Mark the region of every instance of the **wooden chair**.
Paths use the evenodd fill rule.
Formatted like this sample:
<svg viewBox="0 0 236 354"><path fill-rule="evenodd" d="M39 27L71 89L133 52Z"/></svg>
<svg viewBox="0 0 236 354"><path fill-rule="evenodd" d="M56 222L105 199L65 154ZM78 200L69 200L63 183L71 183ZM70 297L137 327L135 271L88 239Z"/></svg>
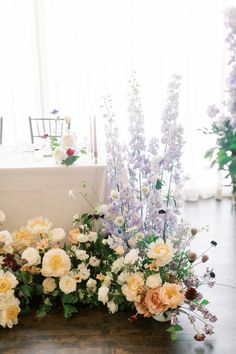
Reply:
<svg viewBox="0 0 236 354"><path fill-rule="evenodd" d="M3 128L3 117L0 117L0 144L2 144L2 140Z"/></svg>
<svg viewBox="0 0 236 354"><path fill-rule="evenodd" d="M30 127L31 141L33 145L35 141L35 138L54 137L61 137L63 133L63 129L64 125L65 122L63 118L35 118L29 117L29 125ZM66 128L70 129L70 124L68 124Z"/></svg>

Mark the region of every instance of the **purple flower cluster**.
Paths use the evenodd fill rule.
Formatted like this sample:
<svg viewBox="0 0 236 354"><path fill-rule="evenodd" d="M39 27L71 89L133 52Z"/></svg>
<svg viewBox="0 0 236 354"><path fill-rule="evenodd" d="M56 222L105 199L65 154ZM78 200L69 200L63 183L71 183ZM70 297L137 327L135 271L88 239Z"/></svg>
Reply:
<svg viewBox="0 0 236 354"><path fill-rule="evenodd" d="M108 211L104 221L109 234L122 238L127 241L131 238L133 242L134 233L141 232L146 236L151 234L163 237L164 242L170 233L176 233L179 210L181 204L180 189L182 185L181 174L181 165L180 161L183 143L183 129L177 123L179 99L180 76L174 76L169 83L167 101L162 118L162 134L161 145L157 138L152 138L149 143L146 143L144 127L144 116L142 108L140 90L134 72L130 82L129 103L128 107L129 119L129 130L130 136L129 143L126 149L126 155L119 142L118 130L111 109L111 102L110 97L103 99L104 103L106 123L106 134L107 166L109 190L119 192L119 196L114 200L112 192L107 201ZM124 219L124 223L117 226L116 220L119 216Z"/></svg>

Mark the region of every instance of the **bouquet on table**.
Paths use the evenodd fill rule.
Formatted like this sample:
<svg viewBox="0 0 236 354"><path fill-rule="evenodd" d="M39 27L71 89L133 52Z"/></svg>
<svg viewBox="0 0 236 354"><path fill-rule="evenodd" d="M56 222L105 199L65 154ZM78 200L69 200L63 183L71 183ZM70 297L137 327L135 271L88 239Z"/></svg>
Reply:
<svg viewBox="0 0 236 354"><path fill-rule="evenodd" d="M200 231L177 221L181 206L180 189L182 184L180 159L183 142L182 137L182 127L177 124L180 77L174 76L168 86L168 100L163 114L162 137L160 142L154 138L148 145L145 141L141 103L138 85L134 74L130 83L131 90L129 100L130 132L131 136L129 148L124 149L119 142L118 129L115 123L114 115L110 110L111 105L110 98L104 98L107 142L107 160L108 182L110 190L107 204L98 204L93 213L74 217L74 228L70 230L68 236L62 228L53 228L49 220L40 217L28 221L27 225L11 234L7 231L0 232L1 261L0 282L0 323L3 327L16 325L19 312L25 313L31 309L33 301L37 297L39 304L36 313L37 317L42 318L54 307L62 304L64 317L68 318L77 312L81 303L94 306L105 305L110 313L128 309L130 322L137 320L139 316L153 317L162 321L171 320L169 330L172 340L176 340L176 333L182 329L178 319L181 314L186 315L196 331L195 340L203 340L206 334L213 334L213 323L217 319L207 308L208 300L204 298L198 288L205 283L212 288L215 282L215 274L209 267L201 277L194 273L195 266L208 260L206 251L198 255L189 249L189 244ZM197 319L204 324L204 332L197 328ZM216 242L212 241L210 248L216 246ZM87 194L85 189L84 198Z"/></svg>
<svg viewBox="0 0 236 354"><path fill-rule="evenodd" d="M58 165L59 164L67 166L67 167L73 164L80 158L80 154L86 154L86 148L84 147L80 148L78 147L77 138L75 134L70 131L71 118L67 115L64 119L67 125L67 129L66 130L63 134L61 138L55 137L51 137L51 149L53 152L53 156ZM56 112L58 113L59 112L55 110L52 112Z"/></svg>

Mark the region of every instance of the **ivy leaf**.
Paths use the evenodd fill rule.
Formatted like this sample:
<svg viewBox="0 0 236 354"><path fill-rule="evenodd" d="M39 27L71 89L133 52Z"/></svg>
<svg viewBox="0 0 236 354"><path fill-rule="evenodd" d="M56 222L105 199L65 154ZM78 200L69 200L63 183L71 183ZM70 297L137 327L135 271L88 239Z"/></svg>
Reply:
<svg viewBox="0 0 236 354"><path fill-rule="evenodd" d="M156 181L155 188L158 190L160 190L164 184L162 180L158 178Z"/></svg>
<svg viewBox="0 0 236 354"><path fill-rule="evenodd" d="M65 304L64 307L64 317L65 319L69 319L73 314L78 313L78 311L75 306L74 306L70 304Z"/></svg>

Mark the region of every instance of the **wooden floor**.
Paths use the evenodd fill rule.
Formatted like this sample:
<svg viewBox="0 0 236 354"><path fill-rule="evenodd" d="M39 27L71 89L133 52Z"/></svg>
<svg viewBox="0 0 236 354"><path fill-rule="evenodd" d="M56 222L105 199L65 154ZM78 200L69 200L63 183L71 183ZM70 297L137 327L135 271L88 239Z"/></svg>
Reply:
<svg viewBox="0 0 236 354"><path fill-rule="evenodd" d="M175 343L171 343L165 330L168 325L159 323L152 319L143 319L135 323L128 323L126 314L109 315L106 311L99 310L81 309L79 315L68 321L64 320L60 313L51 313L46 319L39 321L32 316L22 317L18 326L13 329L0 329L0 354L12 354L18 353L27 354L40 353L44 354L53 353L116 354L140 353L179 354L236 354L236 290L219 285L212 289L206 289L207 297L210 301L211 310L220 318L215 327L215 334L203 342L194 342L192 329L188 322L182 321L185 328L184 333L180 335ZM214 266L217 277L217 282L236 286L236 213L231 215L230 201L217 202L211 200L194 203L186 203L184 209L185 219L197 227L209 225L210 229L209 233L202 233L195 242L196 249L200 251L209 245L210 241L214 239L218 242L218 246L210 254L209 266Z"/></svg>

